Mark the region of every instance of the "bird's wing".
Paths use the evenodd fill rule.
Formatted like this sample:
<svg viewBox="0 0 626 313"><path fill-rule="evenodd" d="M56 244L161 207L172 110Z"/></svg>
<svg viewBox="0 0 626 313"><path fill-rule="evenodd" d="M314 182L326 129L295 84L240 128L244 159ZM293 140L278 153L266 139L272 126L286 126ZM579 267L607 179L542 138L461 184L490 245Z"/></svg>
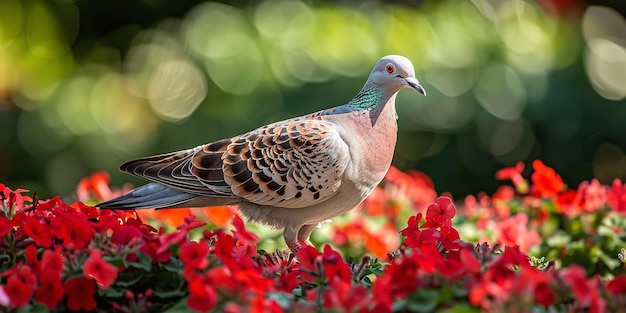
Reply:
<svg viewBox="0 0 626 313"><path fill-rule="evenodd" d="M338 190L345 170L350 158L348 147L333 124L321 119L298 118L268 125L239 136L214 142L194 149L129 161L121 166L121 170L184 192L208 197L238 197L257 204L289 208L304 207L324 201Z"/></svg>

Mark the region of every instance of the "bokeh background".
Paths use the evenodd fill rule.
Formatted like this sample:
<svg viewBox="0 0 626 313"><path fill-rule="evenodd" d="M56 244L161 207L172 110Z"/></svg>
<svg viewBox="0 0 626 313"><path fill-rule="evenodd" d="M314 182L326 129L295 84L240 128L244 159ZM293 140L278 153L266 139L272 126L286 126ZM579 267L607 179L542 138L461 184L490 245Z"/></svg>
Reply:
<svg viewBox="0 0 626 313"><path fill-rule="evenodd" d="M419 169L433 178L437 192L450 191L456 198L482 191L492 192L500 183L493 178L496 169L539 158L560 173L568 184L575 186L582 180L597 177L606 185L616 177L626 179L626 9L626 1L543 0L539 1L505 0L389 1L235 1L231 2L143 0L0 0L0 183L39 191L40 197L71 196L79 179L101 168L111 173L114 184L143 182L116 171L120 163L131 158L184 149L247 131L263 124L343 104L358 92L377 59L386 54L401 54L411 58L428 97L402 90L397 100L400 133L394 164L401 169Z"/></svg>

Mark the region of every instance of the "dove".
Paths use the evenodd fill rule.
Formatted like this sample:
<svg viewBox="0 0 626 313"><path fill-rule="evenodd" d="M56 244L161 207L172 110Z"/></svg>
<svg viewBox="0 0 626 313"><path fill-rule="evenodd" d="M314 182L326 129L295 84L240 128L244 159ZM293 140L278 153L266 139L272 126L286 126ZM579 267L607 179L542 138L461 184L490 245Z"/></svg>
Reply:
<svg viewBox="0 0 626 313"><path fill-rule="evenodd" d="M261 223L283 230L283 237L289 249L295 253L302 247L311 245L309 238L312 232L319 224L358 206L383 179L391 164L397 139L397 115L395 105L396 94L403 88L413 89L424 95L425 91L416 78L413 64L405 56L389 55L381 58L376 64L360 92L348 103L306 115L272 123L238 136L227 138L186 150L132 160L122 164L120 170L151 182L114 199L95 205L102 209L178 208L235 205L248 221Z"/></svg>

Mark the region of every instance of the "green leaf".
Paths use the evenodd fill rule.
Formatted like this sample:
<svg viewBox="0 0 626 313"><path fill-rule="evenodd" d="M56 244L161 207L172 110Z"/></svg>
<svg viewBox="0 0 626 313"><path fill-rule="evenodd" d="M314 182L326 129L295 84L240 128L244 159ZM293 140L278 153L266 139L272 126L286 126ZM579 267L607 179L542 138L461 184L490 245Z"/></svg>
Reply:
<svg viewBox="0 0 626 313"><path fill-rule="evenodd" d="M363 279L361 281L364 285L369 287L370 286L372 285L372 282L370 278L366 276L367 277L363 277Z"/></svg>
<svg viewBox="0 0 626 313"><path fill-rule="evenodd" d="M409 299L407 307L411 312L434 312L437 307L440 294L440 290L428 289L419 289L417 293L412 294Z"/></svg>
<svg viewBox="0 0 626 313"><path fill-rule="evenodd" d="M466 304L460 304L450 308L439 310L437 311L440 313L476 313L481 312L479 308L472 307Z"/></svg>
<svg viewBox="0 0 626 313"><path fill-rule="evenodd" d="M186 290L178 289L173 289L175 290L165 291L154 291L154 295L158 297L163 299L167 298L184 297L188 295L188 293Z"/></svg>
<svg viewBox="0 0 626 313"><path fill-rule="evenodd" d="M161 263L160 266L164 269L171 272L182 272L184 265L179 259L175 258L171 258L169 262L165 263Z"/></svg>
<svg viewBox="0 0 626 313"><path fill-rule="evenodd" d="M175 273L165 272L155 276L151 281L158 282L154 288L154 295L160 298L168 298L183 297L189 294L188 293L185 287L186 285L184 281L180 275Z"/></svg>
<svg viewBox="0 0 626 313"><path fill-rule="evenodd" d="M126 288L136 284L137 283L146 278L144 277L148 275L140 275L142 274L136 272L132 273L122 272L123 273L119 273L118 278L115 283L115 286L118 286Z"/></svg>
<svg viewBox="0 0 626 313"><path fill-rule="evenodd" d="M124 294L127 289L125 288L110 288L105 290L103 289L98 288L98 295L103 297L112 298L119 298L123 297Z"/></svg>
<svg viewBox="0 0 626 313"><path fill-rule="evenodd" d="M287 308L294 300L294 295L292 294L287 293L283 292L272 292L274 293L269 293L265 296L269 299L272 299L279 303L280 307Z"/></svg>
<svg viewBox="0 0 626 313"><path fill-rule="evenodd" d="M195 313L197 312L193 310L188 307L186 303L186 299L183 299L179 301L173 306L164 311L163 313Z"/></svg>
<svg viewBox="0 0 626 313"><path fill-rule="evenodd" d="M18 313L45 313L49 312L47 308L44 304L40 303L35 303L31 305L27 305L21 308L16 312Z"/></svg>
<svg viewBox="0 0 626 313"><path fill-rule="evenodd" d="M150 272L152 268L152 262L151 258L147 255L143 253L137 251L137 255L138 259L134 262L129 262L127 267L141 269L147 272Z"/></svg>
<svg viewBox="0 0 626 313"><path fill-rule="evenodd" d="M366 275L373 274L377 276L381 276L384 272L382 269L378 268L368 268L364 270L364 274Z"/></svg>
<svg viewBox="0 0 626 313"><path fill-rule="evenodd" d="M563 247L567 246L570 242L572 237L563 231L557 231L551 236L546 240L547 245L551 247Z"/></svg>

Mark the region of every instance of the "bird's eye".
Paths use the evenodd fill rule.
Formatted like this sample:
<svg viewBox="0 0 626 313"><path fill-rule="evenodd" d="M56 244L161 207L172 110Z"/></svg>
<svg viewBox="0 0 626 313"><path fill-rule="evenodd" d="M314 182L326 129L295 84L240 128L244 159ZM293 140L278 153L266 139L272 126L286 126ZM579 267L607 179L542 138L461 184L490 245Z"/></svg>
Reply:
<svg viewBox="0 0 626 313"><path fill-rule="evenodd" d="M395 72L395 68L393 64L387 64L385 68L386 72L391 74Z"/></svg>

